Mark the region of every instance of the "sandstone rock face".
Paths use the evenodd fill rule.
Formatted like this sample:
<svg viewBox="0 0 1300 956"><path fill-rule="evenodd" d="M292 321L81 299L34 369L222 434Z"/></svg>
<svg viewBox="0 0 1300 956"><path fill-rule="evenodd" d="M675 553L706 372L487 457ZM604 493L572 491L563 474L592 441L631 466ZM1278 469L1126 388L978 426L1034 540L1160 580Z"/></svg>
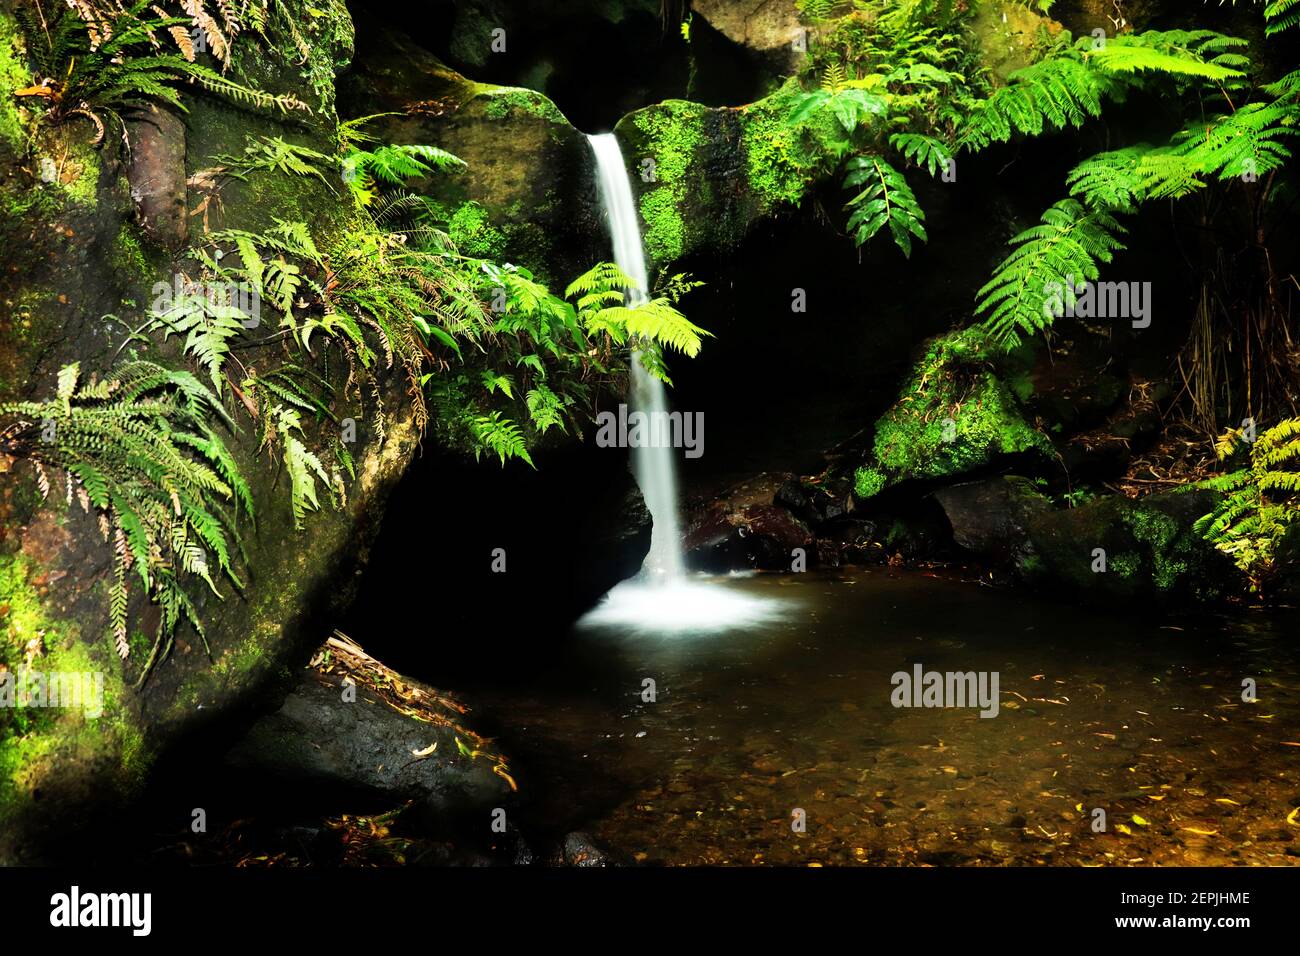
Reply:
<svg viewBox="0 0 1300 956"><path fill-rule="evenodd" d="M1004 0L979 4L971 24L971 29L982 53L982 59L996 82L1005 82L1009 74L1030 64L1034 60L1033 51L1041 32L1045 31L1049 36L1059 33L1062 28L1060 23L1039 14L1020 3Z"/></svg>
<svg viewBox="0 0 1300 956"><path fill-rule="evenodd" d="M802 55L794 43L803 29L794 0L763 0L757 4L740 0L696 0L691 5L692 15L702 18L729 40L760 57L774 75L788 75L796 71Z"/></svg>

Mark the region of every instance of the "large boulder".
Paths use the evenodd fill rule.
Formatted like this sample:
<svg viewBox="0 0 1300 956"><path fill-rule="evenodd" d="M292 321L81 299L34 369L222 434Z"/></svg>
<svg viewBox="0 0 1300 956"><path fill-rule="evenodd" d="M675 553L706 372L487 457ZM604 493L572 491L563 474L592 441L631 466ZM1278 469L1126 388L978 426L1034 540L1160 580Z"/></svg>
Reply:
<svg viewBox="0 0 1300 956"><path fill-rule="evenodd" d="M241 522L243 554L234 557L243 588L189 589L206 638L181 624L170 654L144 677L161 611L133 585L123 661L109 625L114 553L95 515L61 481L43 498L40 476L24 458L0 455L0 670L103 674L101 708L0 708L0 863L39 862L85 827L100 826L143 787L159 758L199 738L213 746L235 739L257 712L274 711L296 683L298 669L355 599L390 497L427 436L401 363L377 366L366 382L338 346L316 338L309 356L275 334L239 343L240 372L273 369L288 360L311 365L330 413L356 429L342 456L325 451L343 435L326 419L303 414L304 439L341 470L337 482L317 489L322 507L296 520L283 461L263 449L263 418L253 421L247 395L222 394L235 429L212 420L255 502L256 526ZM223 176L224 157L239 156L262 135L331 156L338 146L332 73L350 52L350 21L287 0L286 9L305 23L313 51L306 65L240 35L232 76L310 101L311 112L257 111L186 87L182 167L172 145L136 128L147 148L134 168L118 128L96 144L93 124L81 118L33 127L29 116L9 110L13 92L34 79L5 56L15 46L12 19L0 14L0 238L8 251L0 295L0 402L53 397L60 368L80 362L82 384L102 381L118 357L135 351L172 369L195 369L177 339L142 335L156 283L196 273L190 254L208 230L266 231L280 221L304 224L320 250L338 248L361 223L335 179L260 168L239 177ZM530 603L544 603L549 625L576 614L645 554L636 525L622 530L601 506L589 509L604 522L598 530L575 521L548 539L544 573L497 576L499 607L526 619ZM515 526L525 529L535 486L532 469L473 463L447 450L465 472L476 468L502 482L500 499L516 503ZM462 555L447 556L446 593L465 594L476 580ZM517 103L487 97L473 109L517 115ZM183 244L175 211L184 200L189 239ZM522 110L527 122L561 130L563 125ZM474 514L458 500L437 504L469 519ZM617 560L601 560L606 546L626 552ZM612 505L617 515L637 513L622 500ZM31 145L8 136L15 122ZM408 593L427 591L426 577ZM467 476L463 488L483 487Z"/></svg>
<svg viewBox="0 0 1300 956"><path fill-rule="evenodd" d="M795 133L785 122L801 89L793 77L774 92L748 105L737 107L710 107L684 100L669 100L629 113L615 126L628 164L637 174L633 180L643 224L643 242L651 264L661 267L697 251L734 248L761 219L801 205L824 169L828 131L819 120Z"/></svg>
<svg viewBox="0 0 1300 956"><path fill-rule="evenodd" d="M446 823L479 812L485 824L492 809L509 805L516 787L503 755L463 724L458 705L433 688L384 667L337 636L321 649L316 667L302 671L302 678L277 711L260 718L224 758L231 772L274 785L279 798L290 802L315 802L315 794L328 793L334 801L361 801L390 807L414 799L433 829L447 830Z"/></svg>

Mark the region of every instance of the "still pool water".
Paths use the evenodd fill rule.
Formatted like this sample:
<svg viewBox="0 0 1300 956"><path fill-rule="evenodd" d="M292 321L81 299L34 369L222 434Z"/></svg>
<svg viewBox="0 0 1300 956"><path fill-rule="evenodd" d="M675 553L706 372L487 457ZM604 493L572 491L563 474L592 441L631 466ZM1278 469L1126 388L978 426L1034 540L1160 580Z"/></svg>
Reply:
<svg viewBox="0 0 1300 956"><path fill-rule="evenodd" d="M649 864L1284 865L1300 862L1300 616L1185 616L1151 619L1104 607L1084 609L920 573L867 568L840 573L712 579L708 584L765 610L743 627L656 633L606 614L607 623L587 622L525 686L480 688L468 698L497 721L525 798L523 830L584 830L626 855ZM891 706L891 675L920 663L925 670L997 672L1001 699L997 717L981 719L977 709L907 709ZM1254 680L1258 702L1242 702L1244 679ZM791 829L796 808L806 815L804 833ZM1105 832L1092 831L1097 808L1105 812ZM652 680L655 700L642 699Z"/></svg>

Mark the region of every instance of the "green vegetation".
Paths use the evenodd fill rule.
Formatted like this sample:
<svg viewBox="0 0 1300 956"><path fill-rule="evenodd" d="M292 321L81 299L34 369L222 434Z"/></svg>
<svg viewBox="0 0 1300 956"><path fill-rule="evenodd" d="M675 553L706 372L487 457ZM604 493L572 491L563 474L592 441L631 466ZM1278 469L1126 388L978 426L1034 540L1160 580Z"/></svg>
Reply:
<svg viewBox="0 0 1300 956"><path fill-rule="evenodd" d="M233 7L224 7L225 30L196 3L192 18L161 16L159 7L150 0L139 0L126 9L87 2L69 6L56 5L47 14L38 1L17 7L17 14L26 34L36 83L14 94L43 106L41 118L54 126L80 116L95 125L94 143L103 141L107 116L121 123L121 110L160 103L184 110L179 89L187 81L246 105L283 111L307 109L306 104L290 94L273 95L233 81L223 73L199 63L189 29L191 23L205 35L214 56L228 66ZM170 37L175 52L162 53L160 34Z"/></svg>
<svg viewBox="0 0 1300 956"><path fill-rule="evenodd" d="M519 112L556 122L565 122L564 118L556 106L546 97L532 90L511 88L486 89L482 94L486 99L485 114L491 119L504 119L513 112Z"/></svg>
<svg viewBox="0 0 1300 956"><path fill-rule="evenodd" d="M641 195L640 210L644 226L643 241L647 255L654 263L667 264L680 257L684 247L685 227L681 212L688 191L698 187L688 176L695 158L695 152L705 137L701 123L707 109L699 104L674 100L665 102L657 108L636 113L634 121L639 132L645 136L648 155L653 158L654 186Z"/></svg>
<svg viewBox="0 0 1300 956"><path fill-rule="evenodd" d="M1256 586L1273 571L1278 547L1287 530L1300 516L1297 494L1300 489L1300 420L1292 418L1281 422L1252 438L1241 429L1231 430L1220 439L1217 450L1221 459L1230 458L1244 449L1248 456L1248 465L1206 481L1201 485L1224 495L1216 508L1196 523L1195 530L1232 558Z"/></svg>
<svg viewBox="0 0 1300 956"><path fill-rule="evenodd" d="M0 441L5 453L30 462L43 499L57 489L69 507L75 504L96 518L100 534L113 556L113 582L109 589L110 627L119 656L129 656L127 612L132 571L143 591L162 610L151 652L140 673L141 684L157 661L166 657L181 619L190 622L202 638L204 631L187 583L196 578L220 598L215 576L224 576L238 587L231 554L238 542L236 519L241 511L251 520L254 506L250 490L223 441L208 421L213 418L232 424L216 397L188 372L168 370L148 361L130 361L112 370L104 380L83 382L77 363L60 371L56 394L51 400L0 404L0 418L11 420Z"/></svg>
<svg viewBox="0 0 1300 956"><path fill-rule="evenodd" d="M982 331L968 329L932 339L894 405L876 422L871 457L854 475L854 491L859 499L870 498L904 478L937 479L960 474L991 464L997 456L1035 453L1050 457L1053 453L1050 442L1025 419L1016 398L1000 376L1011 374L1010 364Z"/></svg>

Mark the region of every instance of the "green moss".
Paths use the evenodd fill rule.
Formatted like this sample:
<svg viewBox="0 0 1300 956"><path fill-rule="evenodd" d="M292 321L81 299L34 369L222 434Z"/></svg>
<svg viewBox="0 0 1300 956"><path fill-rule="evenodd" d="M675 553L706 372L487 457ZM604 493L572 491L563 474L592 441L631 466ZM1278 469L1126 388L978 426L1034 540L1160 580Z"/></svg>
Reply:
<svg viewBox="0 0 1300 956"><path fill-rule="evenodd" d="M149 250L153 248L146 241L142 231L135 223L123 222L115 239L112 264L115 274L121 278L123 286L144 286L150 283L151 279L162 271L162 263L152 261Z"/></svg>
<svg viewBox="0 0 1300 956"><path fill-rule="evenodd" d="M768 209L784 205L798 205L811 185L824 169L828 155L825 146L834 131L822 123L830 121L829 111L809 125L796 129L786 121L801 90L797 80L791 77L782 87L768 96L740 110L749 187Z"/></svg>
<svg viewBox="0 0 1300 956"><path fill-rule="evenodd" d="M1130 552L1123 552L1113 557L1108 564L1107 569L1110 573L1116 573L1121 577L1127 579L1135 577L1141 565L1139 556Z"/></svg>
<svg viewBox="0 0 1300 956"><path fill-rule="evenodd" d="M859 499L866 499L872 497L884 489L887 482L886 476L873 466L866 466L858 468L855 472L854 493Z"/></svg>
<svg viewBox="0 0 1300 956"><path fill-rule="evenodd" d="M0 608L5 609L1 620L4 639L0 639L0 662L13 672L26 665L26 649L30 640L38 638L42 653L32 661L31 668L47 673L98 673L103 675L103 712L94 717L80 708L18 707L0 709L0 822L16 810L40 785L45 774L78 772L78 768L67 764L72 759L113 766L120 785L129 790L140 784L153 757L127 704L126 690L120 675L120 666L104 641L85 641L77 628L52 611L39 568L24 555L0 555Z"/></svg>
<svg viewBox="0 0 1300 956"><path fill-rule="evenodd" d="M1191 572L1194 557L1188 544L1182 538L1182 531L1172 517L1155 509L1138 507L1126 516L1126 522L1136 539L1149 547L1153 566L1152 581L1160 591L1168 591L1175 587L1184 576Z"/></svg>
<svg viewBox="0 0 1300 956"><path fill-rule="evenodd" d="M641 137L641 155L627 158L637 168L646 157L654 161L654 185L641 196L640 209L644 225L643 241L647 252L654 262L664 266L680 256L684 248L686 227L682 214L688 192L692 189L692 168L696 163L696 151L705 140L703 121L709 109L700 104L679 100L670 100L634 115L634 125Z"/></svg>
<svg viewBox="0 0 1300 956"><path fill-rule="evenodd" d="M484 110L485 115L490 119L497 120L505 119L515 113L523 113L559 123L567 123L564 116L551 100L542 94L530 89L504 87L495 89L485 90L482 94L487 100Z"/></svg>
<svg viewBox="0 0 1300 956"><path fill-rule="evenodd" d="M666 264L680 257L684 249L685 237L685 223L678 207L678 200L670 189L655 189L643 196L639 207L644 224L644 246L652 261Z"/></svg>
<svg viewBox="0 0 1300 956"><path fill-rule="evenodd" d="M1026 421L1014 395L998 374L998 352L978 329L967 329L932 339L894 405L876 422L872 456L863 487L875 493L905 478L936 479L960 474L988 465L996 456L1035 452L1051 455L1051 441Z"/></svg>
<svg viewBox="0 0 1300 956"><path fill-rule="evenodd" d="M18 105L13 95L14 91L31 85L32 79L23 59L16 22L10 13L0 11L0 153L6 152L15 155L22 153L25 137L24 127Z"/></svg>

